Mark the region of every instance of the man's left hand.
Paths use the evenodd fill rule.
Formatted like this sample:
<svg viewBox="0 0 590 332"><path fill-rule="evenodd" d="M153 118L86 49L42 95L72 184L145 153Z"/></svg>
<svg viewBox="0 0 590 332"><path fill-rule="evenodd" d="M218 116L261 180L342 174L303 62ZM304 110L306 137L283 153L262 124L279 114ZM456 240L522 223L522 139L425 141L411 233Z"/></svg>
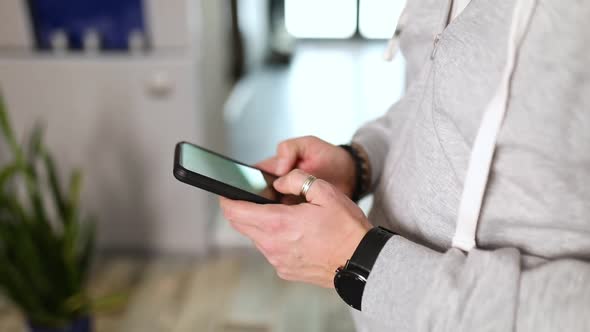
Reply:
<svg viewBox="0 0 590 332"><path fill-rule="evenodd" d="M361 209L335 187L318 178L306 193L308 202L296 205L270 204L263 205L242 201L235 201L224 198L220 199L221 207L226 218L237 231L251 239L255 245L275 268L278 276L285 280L305 282L329 288L333 288L333 280L336 269L345 264L371 226ZM276 190L284 194L299 195L303 184L308 175L299 170L293 170L288 174L276 180L273 185Z"/></svg>

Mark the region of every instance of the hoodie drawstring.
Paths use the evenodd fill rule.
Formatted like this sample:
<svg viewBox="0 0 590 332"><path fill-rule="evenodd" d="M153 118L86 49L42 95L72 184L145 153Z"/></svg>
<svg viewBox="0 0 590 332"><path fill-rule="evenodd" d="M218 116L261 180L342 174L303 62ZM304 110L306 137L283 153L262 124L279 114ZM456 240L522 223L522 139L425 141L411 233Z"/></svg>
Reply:
<svg viewBox="0 0 590 332"><path fill-rule="evenodd" d="M517 59L517 51L523 39L536 4L536 0L517 0L513 12L507 50L507 58L500 81L493 97L488 103L484 112L479 129L473 144L458 213L456 231L452 241L452 246L467 252L476 246L476 233L482 204L492 163L498 134L505 116L509 100L510 85Z"/></svg>

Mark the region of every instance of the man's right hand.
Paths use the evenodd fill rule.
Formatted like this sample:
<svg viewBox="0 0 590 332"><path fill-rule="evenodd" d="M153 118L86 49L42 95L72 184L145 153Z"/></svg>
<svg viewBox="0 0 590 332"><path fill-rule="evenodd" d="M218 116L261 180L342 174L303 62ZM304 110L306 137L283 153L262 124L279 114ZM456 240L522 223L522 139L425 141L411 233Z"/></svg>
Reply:
<svg viewBox="0 0 590 332"><path fill-rule="evenodd" d="M305 172L329 182L349 197L351 197L355 186L355 164L353 159L347 151L335 145L331 144L313 136L307 136L290 139L282 142L278 145L276 155L259 163L256 166L270 173L280 176L285 175L294 169L300 169Z"/></svg>

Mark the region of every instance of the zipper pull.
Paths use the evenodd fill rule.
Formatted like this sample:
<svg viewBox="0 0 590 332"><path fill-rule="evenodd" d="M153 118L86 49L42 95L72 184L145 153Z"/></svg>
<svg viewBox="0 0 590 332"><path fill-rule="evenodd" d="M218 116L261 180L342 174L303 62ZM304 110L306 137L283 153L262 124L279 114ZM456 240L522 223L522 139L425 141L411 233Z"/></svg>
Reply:
<svg viewBox="0 0 590 332"><path fill-rule="evenodd" d="M431 60L433 60L435 58L441 34L440 33L436 35L433 42L433 49L431 55Z"/></svg>

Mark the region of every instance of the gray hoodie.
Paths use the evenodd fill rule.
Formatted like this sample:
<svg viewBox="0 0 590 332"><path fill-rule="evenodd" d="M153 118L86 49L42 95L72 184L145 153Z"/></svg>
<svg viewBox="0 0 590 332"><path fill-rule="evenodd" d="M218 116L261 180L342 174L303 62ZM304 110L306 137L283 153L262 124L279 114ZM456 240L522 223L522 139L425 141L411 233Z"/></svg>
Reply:
<svg viewBox="0 0 590 332"><path fill-rule="evenodd" d="M515 0L472 0L463 12L445 28L449 2L444 0L408 0L408 23L401 36L401 48L407 62L408 89L405 96L382 117L366 125L357 132L353 141L363 146L368 153L372 169L375 202L369 218L375 224L385 226L399 234L390 240L380 254L368 280L362 303L362 312L354 314L360 331L590 331L590 1L537 0L520 49L512 77L506 117L500 132L477 230L477 248L467 254L451 247L460 200L472 146L487 102L492 98L506 60L507 41ZM442 31L433 58L433 38Z"/></svg>

